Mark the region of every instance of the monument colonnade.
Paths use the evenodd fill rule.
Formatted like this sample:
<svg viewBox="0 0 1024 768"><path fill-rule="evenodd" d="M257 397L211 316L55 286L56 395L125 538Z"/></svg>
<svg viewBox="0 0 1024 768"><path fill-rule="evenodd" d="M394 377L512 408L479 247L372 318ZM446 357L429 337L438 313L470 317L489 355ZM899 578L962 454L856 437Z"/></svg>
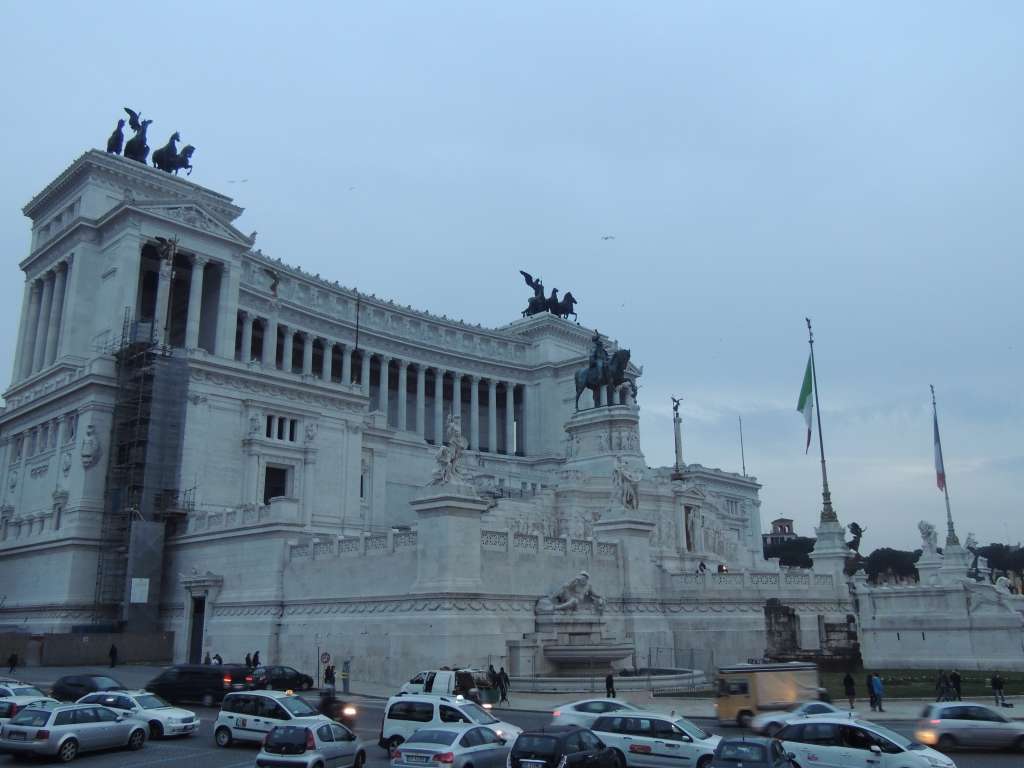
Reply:
<svg viewBox="0 0 1024 768"><path fill-rule="evenodd" d="M26 281L14 365L14 377L16 381L24 379L52 365L58 357L63 337L62 328L66 304L69 299L67 292L68 277L73 264L73 255L69 254L50 267L37 277Z"/></svg>
<svg viewBox="0 0 1024 768"><path fill-rule="evenodd" d="M361 346L358 350L350 342L331 339L322 334L287 325L273 318L242 309L238 313L241 332L236 358L246 363L258 363L263 369L284 371L328 383L356 384L370 397L371 364L376 359L379 375L377 409L383 414L389 427L412 431L422 438L427 436L427 382L431 382L434 394L431 417L435 444L444 433L446 413L462 415L468 406L469 423L461 426L471 449L508 455L524 455L526 439L524 429L527 400L525 383L477 374L415 360L402 359L384 352L373 351ZM484 386L487 394L486 414L482 414L480 392ZM499 410L503 411L504 433L499 433ZM505 406L499 409L498 391L504 394ZM392 413L390 399L397 397L396 407ZM296 346L301 345L301 360L297 360ZM411 377L415 377L415 387L410 394ZM464 388L468 389L468 404L464 397ZM517 406L521 418L515 419ZM410 428L410 408L413 424Z"/></svg>

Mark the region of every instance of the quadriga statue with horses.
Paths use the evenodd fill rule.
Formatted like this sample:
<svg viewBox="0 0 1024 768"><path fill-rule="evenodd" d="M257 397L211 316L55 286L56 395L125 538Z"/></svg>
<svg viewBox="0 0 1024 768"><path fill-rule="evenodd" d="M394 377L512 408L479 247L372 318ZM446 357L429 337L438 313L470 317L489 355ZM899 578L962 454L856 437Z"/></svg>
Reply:
<svg viewBox="0 0 1024 768"><path fill-rule="evenodd" d="M124 139L124 119L120 119L107 141L106 151L111 154L122 154L126 158L145 164L151 150L147 143L147 129L153 120L141 119L141 114L125 106L124 110L129 116L128 123L134 134L126 143ZM191 158L195 150L194 145L187 145L178 153L176 144L180 141L180 134L176 131L171 136L167 144L153 152L152 161L155 167L166 172L176 174L183 169L190 175L192 169Z"/></svg>
<svg viewBox="0 0 1024 768"><path fill-rule="evenodd" d="M546 311L556 316L568 319L570 315L575 319L577 315L573 308L577 302L571 292L567 292L563 298L558 297L558 288L553 288L549 296L545 297L543 281L539 278L533 278L530 274L520 270L528 286L533 289L534 295L529 299L527 307L521 312L523 317L539 314Z"/></svg>
<svg viewBox="0 0 1024 768"><path fill-rule="evenodd" d="M592 347L588 367L577 369L574 375L576 392L575 407L579 411L579 398L583 391L589 389L592 394L595 408L602 404L601 389L606 391L605 405L614 405L614 391L623 384L629 383L634 394L636 390L635 382L626 375L629 367L630 349L618 349L609 357L599 333L596 330L592 342Z"/></svg>
<svg viewBox="0 0 1024 768"><path fill-rule="evenodd" d="M176 175L179 170L187 169L187 175L191 174L192 166L189 161L195 149L193 145L186 145L179 154L176 148L176 144L180 139L180 134L176 131L171 136L166 145L153 152L152 163L156 167L167 172L172 172Z"/></svg>

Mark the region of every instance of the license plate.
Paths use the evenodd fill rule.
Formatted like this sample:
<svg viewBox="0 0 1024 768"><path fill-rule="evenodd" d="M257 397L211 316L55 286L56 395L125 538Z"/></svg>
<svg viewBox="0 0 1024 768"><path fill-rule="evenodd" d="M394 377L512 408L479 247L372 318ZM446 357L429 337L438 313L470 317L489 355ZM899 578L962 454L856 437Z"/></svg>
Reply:
<svg viewBox="0 0 1024 768"><path fill-rule="evenodd" d="M416 755L409 755L406 757L406 761L412 763L424 763L428 762L428 757L424 756Z"/></svg>
<svg viewBox="0 0 1024 768"><path fill-rule="evenodd" d="M26 732L12 731L7 734L8 738L12 740L26 740L27 736Z"/></svg>
<svg viewBox="0 0 1024 768"><path fill-rule="evenodd" d="M531 760L525 759L520 761L520 764L524 766L534 766L541 767L545 766L545 761L541 760Z"/></svg>

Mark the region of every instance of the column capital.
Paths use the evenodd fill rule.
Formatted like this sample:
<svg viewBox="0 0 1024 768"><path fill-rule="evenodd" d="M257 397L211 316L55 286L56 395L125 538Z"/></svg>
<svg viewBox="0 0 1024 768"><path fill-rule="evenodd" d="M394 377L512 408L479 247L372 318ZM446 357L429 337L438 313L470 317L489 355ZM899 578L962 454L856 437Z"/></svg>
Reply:
<svg viewBox="0 0 1024 768"><path fill-rule="evenodd" d="M480 380L480 376L475 374L467 373L463 375L469 380L471 384L478 384Z"/></svg>
<svg viewBox="0 0 1024 768"><path fill-rule="evenodd" d="M382 353L378 353L376 354L381 364L386 365L390 363L393 358L389 355Z"/></svg>
<svg viewBox="0 0 1024 768"><path fill-rule="evenodd" d="M313 336L312 332L305 330L298 330L297 333L302 336L304 340L310 340Z"/></svg>
<svg viewBox="0 0 1024 768"><path fill-rule="evenodd" d="M496 379L492 378L488 378L487 380L489 389L496 389L497 387L498 382Z"/></svg>
<svg viewBox="0 0 1024 768"><path fill-rule="evenodd" d="M31 292L41 292L43 284L43 279L40 275L39 277L32 278L31 283Z"/></svg>
<svg viewBox="0 0 1024 768"><path fill-rule="evenodd" d="M194 267L203 267L210 262L209 257L204 256L196 254L192 254L190 257L190 261Z"/></svg>
<svg viewBox="0 0 1024 768"><path fill-rule="evenodd" d="M245 320L252 320L256 318L247 310L243 309L238 309L238 315Z"/></svg>
<svg viewBox="0 0 1024 768"><path fill-rule="evenodd" d="M451 373L454 381L458 382L467 375L460 371L451 370Z"/></svg>
<svg viewBox="0 0 1024 768"><path fill-rule="evenodd" d="M63 259L59 261L54 265L53 270L55 274L61 272L65 272L69 269L70 265L70 257L67 259Z"/></svg>

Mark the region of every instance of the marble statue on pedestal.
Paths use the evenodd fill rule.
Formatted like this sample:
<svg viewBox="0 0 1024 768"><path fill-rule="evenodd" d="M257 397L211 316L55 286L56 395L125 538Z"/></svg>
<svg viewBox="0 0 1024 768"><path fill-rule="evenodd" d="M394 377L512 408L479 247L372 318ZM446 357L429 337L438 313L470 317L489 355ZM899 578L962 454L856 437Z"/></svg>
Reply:
<svg viewBox="0 0 1024 768"><path fill-rule="evenodd" d="M589 608L600 613L604 610L605 600L592 589L588 572L582 571L576 576L552 595L539 599L537 606L537 611L554 611L558 612L573 611Z"/></svg>
<svg viewBox="0 0 1024 768"><path fill-rule="evenodd" d="M634 511L639 508L639 498L638 485L643 475L639 472L632 471L620 455L612 472L613 481L619 502L624 509Z"/></svg>
<svg viewBox="0 0 1024 768"><path fill-rule="evenodd" d="M446 425L445 436L448 444L441 447L436 456L437 467L430 485L466 484L466 480L461 474L458 463L464 451L468 446L468 442L461 432L459 421L453 414L449 414Z"/></svg>
<svg viewBox="0 0 1024 768"><path fill-rule="evenodd" d="M934 526L926 521L919 521L918 528L922 538L922 551L923 555L932 555L937 554L938 543L936 530Z"/></svg>

